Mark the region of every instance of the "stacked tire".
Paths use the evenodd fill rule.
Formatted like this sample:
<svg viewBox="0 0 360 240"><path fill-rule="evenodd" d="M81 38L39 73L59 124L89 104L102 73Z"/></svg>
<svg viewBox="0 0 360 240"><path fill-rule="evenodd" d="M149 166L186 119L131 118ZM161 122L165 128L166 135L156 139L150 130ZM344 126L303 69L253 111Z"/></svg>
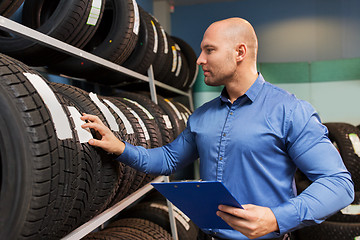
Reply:
<svg viewBox="0 0 360 240"><path fill-rule="evenodd" d="M345 165L351 174L355 190L355 198L354 202L335 214L319 225L304 228L297 231L297 239L304 240L325 240L329 239L340 240L352 240L360 238L360 164L359 166L360 158L360 139L359 141L360 132L359 128L347 123L325 123L325 125L328 129L329 133L329 138L338 150L343 160ZM311 183L304 174L297 172L296 176L296 180L298 191L300 192L306 188Z"/></svg>
<svg viewBox="0 0 360 240"><path fill-rule="evenodd" d="M158 21L147 12L137 5L136 0L70 0L48 1L26 0L19 14L21 18L20 23L47 35L84 50L90 53L144 75L147 75L148 68L152 65L154 71L155 79L173 87L186 91L191 88L195 81L198 69L196 62L196 55L192 48L184 41L177 37L169 36ZM31 66L46 66L47 70L54 73L83 79L101 84L123 86L128 90L139 89L148 89L148 84L122 73L114 71L90 61L70 56L30 40L1 31L0 36L0 52L13 57ZM6 1L0 4L0 14L10 16L22 1ZM7 5L13 2L11 6Z"/></svg>
<svg viewBox="0 0 360 240"><path fill-rule="evenodd" d="M28 27L54 38L79 48L83 48L93 36L98 28L104 11L103 7L106 0L91 1L93 0L71 0L49 1L26 0L23 5L20 23ZM31 66L43 66L57 63L68 56L56 50L45 46L39 43L21 37L3 32L0 35L0 52L15 58Z"/></svg>
<svg viewBox="0 0 360 240"><path fill-rule="evenodd" d="M89 234L82 239L87 240L112 239L121 239L126 240L130 239L139 240L156 240L160 239L167 240L171 240L172 238L170 234L161 227L153 223L153 222L142 219L134 218L126 218L114 222L109 225L101 231Z"/></svg>
<svg viewBox="0 0 360 240"><path fill-rule="evenodd" d="M106 97L87 92L74 86L49 82L38 73L19 61L0 53L0 154L1 170L0 207L1 211L0 222L0 235L5 239L59 239L104 210L113 205L149 182L155 177L138 171L115 160L113 156L98 148L92 147L87 143L89 139L97 137L96 133L82 128L81 113L96 114L113 132L116 136L133 144L149 148L158 147L168 143L176 137L173 127L179 125L180 120L167 114L172 113L151 102L150 96L138 93L119 93L118 96Z"/></svg>
<svg viewBox="0 0 360 240"><path fill-rule="evenodd" d="M83 239L91 239L95 240L104 239L108 239L109 233L114 234L113 231L119 231L115 227L124 222L131 221L135 222L137 221L141 221L149 225L156 226L155 229L161 229L170 235L172 234L169 216L169 211L166 200L160 193L154 190L138 203L130 207L118 214L114 220L102 230L94 233L89 234ZM183 213L174 206L173 212L179 240L196 240L198 235L199 228Z"/></svg>

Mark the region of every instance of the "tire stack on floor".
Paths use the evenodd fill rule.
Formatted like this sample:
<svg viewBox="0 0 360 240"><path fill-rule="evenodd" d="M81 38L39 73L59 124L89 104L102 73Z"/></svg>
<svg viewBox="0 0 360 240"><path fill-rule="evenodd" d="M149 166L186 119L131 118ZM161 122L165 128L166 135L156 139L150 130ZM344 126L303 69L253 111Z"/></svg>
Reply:
<svg viewBox="0 0 360 240"><path fill-rule="evenodd" d="M155 79L173 87L186 91L190 89L194 83L197 74L196 55L192 48L184 41L177 37L172 37L167 34L161 25L155 18L138 6L135 0L69 0L49 1L25 0L23 6L13 18L22 24L50 36L114 63L147 76L147 71L152 64L153 68ZM30 40L0 31L0 52L15 58L30 66L45 66L49 72L83 79L101 84L122 86L128 90L148 90L149 84L122 73L112 71L107 68L86 60L70 56ZM10 11L6 5L8 1L0 4L0 8L6 16L11 16L15 7ZM171 91L160 90L170 95ZM19 15L21 20L17 19Z"/></svg>
<svg viewBox="0 0 360 240"><path fill-rule="evenodd" d="M100 149L92 147L86 142L91 138L95 138L97 134L81 128L80 114L85 113L97 115L118 137L136 145L151 148L164 145L173 140L185 127L185 120L180 120L172 107L180 104L159 98L164 108L153 103L147 95L132 93L121 93L116 97L104 97L89 93L73 86L49 82L38 73L19 61L0 53L0 159L1 163L0 222L0 236L5 239L59 239L77 227L138 189L153 179L153 176L139 172L117 161ZM184 107L178 110L180 115L192 114ZM143 227L143 222L135 225Z"/></svg>
<svg viewBox="0 0 360 240"><path fill-rule="evenodd" d="M312 226L301 229L297 231L296 239L303 240L349 240L360 239L360 160L360 139L359 141L360 132L359 128L347 123L325 123L325 125L328 129L329 133L329 137L338 150L343 160L345 165L351 174L355 190L355 199L353 203L335 214L319 225ZM296 177L297 188L299 193L303 191L311 183L302 172L297 172Z"/></svg>

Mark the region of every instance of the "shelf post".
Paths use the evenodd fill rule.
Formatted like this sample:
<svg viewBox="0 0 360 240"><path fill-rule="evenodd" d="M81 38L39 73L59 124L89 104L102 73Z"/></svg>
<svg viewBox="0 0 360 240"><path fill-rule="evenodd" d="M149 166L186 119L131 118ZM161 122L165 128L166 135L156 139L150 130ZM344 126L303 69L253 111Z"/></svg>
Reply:
<svg viewBox="0 0 360 240"><path fill-rule="evenodd" d="M151 64L147 72L148 73L149 83L150 92L151 96L151 100L156 104L158 104L156 91L154 75L153 68Z"/></svg>
<svg viewBox="0 0 360 240"><path fill-rule="evenodd" d="M168 200L167 199L167 204L168 208L170 225L171 229L171 234L174 240L178 240L177 230L173 207L172 203ZM158 104L156 92L153 69L152 65L150 65L150 66L147 73L148 73L149 83L151 98L152 101L156 104ZM169 177L167 176L163 176L164 180L164 182L169 182Z"/></svg>

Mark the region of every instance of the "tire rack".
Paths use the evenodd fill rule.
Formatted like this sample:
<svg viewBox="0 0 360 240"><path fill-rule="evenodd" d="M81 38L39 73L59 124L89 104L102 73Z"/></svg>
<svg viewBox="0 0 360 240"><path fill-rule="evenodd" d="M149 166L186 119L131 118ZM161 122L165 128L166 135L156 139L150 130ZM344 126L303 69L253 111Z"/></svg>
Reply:
<svg viewBox="0 0 360 240"><path fill-rule="evenodd" d="M82 58L107 68L114 71L123 73L130 76L134 77L149 83L150 92L151 96L151 100L157 104L156 86L169 90L183 96L188 97L190 108L193 112L194 108L191 88L187 93L176 88L167 85L154 79L153 69L151 65L148 71L148 77L114 63L104 59L56 39L39 32L0 15L0 29L14 33L30 40L38 42L44 45L73 56ZM61 239L68 240L80 239L100 226L121 211L130 205L144 195L153 188L150 183L149 183L132 194L93 218L76 229L66 236ZM169 217L171 228L171 234L174 240L178 240L177 232L173 210L173 205L167 200L169 211ZM169 182L169 176L159 176L151 182Z"/></svg>

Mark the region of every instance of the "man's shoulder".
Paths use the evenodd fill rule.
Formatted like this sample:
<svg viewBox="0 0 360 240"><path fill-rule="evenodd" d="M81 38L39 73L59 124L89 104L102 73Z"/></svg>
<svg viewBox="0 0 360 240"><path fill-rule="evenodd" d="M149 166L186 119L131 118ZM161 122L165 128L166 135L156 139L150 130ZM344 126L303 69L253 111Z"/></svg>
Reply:
<svg viewBox="0 0 360 240"><path fill-rule="evenodd" d="M307 101L299 98L294 94L278 86L272 84L266 81L266 85L268 89L266 98L269 98L273 100L272 103L278 106L283 106L280 108L288 109L286 110L292 112L297 111L313 113L315 110L313 106Z"/></svg>
<svg viewBox="0 0 360 240"><path fill-rule="evenodd" d="M266 98L271 98L276 99L275 103L292 104L297 104L304 100L299 99L296 95L278 86L272 84L268 82L265 82L265 86L267 89L266 94Z"/></svg>

